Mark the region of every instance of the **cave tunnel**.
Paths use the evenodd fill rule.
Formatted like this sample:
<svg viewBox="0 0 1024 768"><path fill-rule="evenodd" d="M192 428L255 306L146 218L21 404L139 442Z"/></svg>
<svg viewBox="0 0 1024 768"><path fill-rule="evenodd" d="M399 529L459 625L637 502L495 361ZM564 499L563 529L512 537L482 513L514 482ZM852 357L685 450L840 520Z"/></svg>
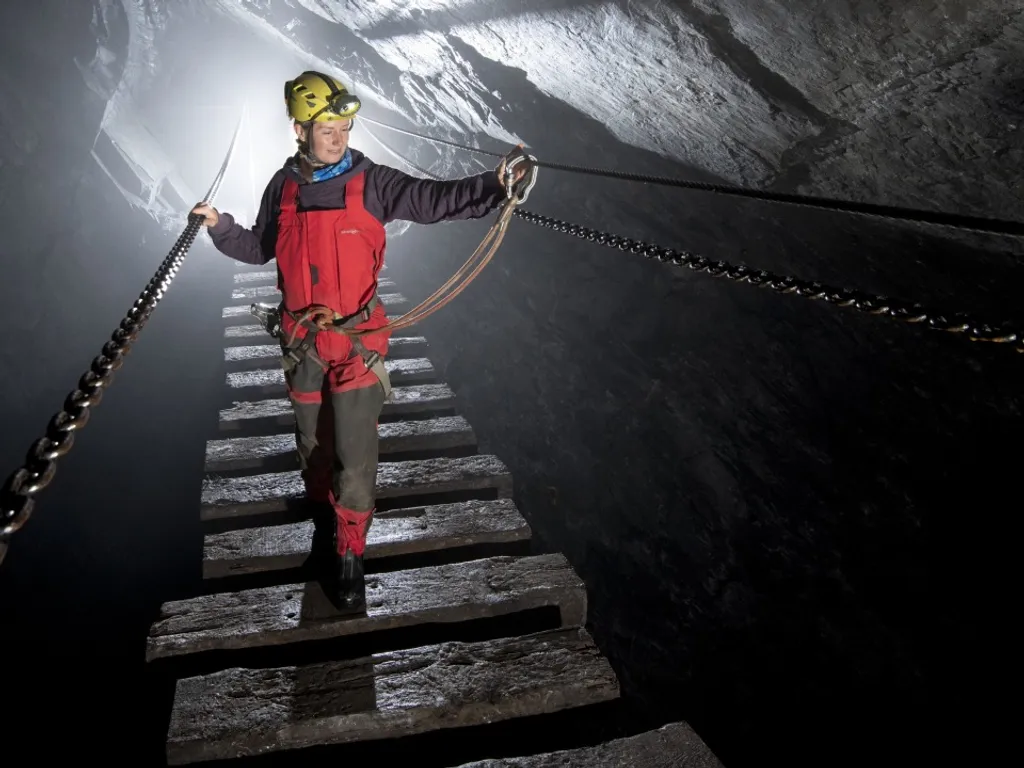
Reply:
<svg viewBox="0 0 1024 768"><path fill-rule="evenodd" d="M147 294L154 310L50 481L35 494L33 516L7 536L0 572L4 745L11 764L97 759L107 765L385 763L422 765L850 766L992 759L1010 732L998 690L1011 684L1016 653L1005 642L1015 582L1009 525L1020 508L1024 218L1024 9L1015 0L853 0L799 4L734 0L42 0L2 8L3 315L3 472L36 465L25 457L155 274L174 280ZM536 181L489 263L451 302L392 337L386 361L396 396L379 415L378 512L366 536L367 616L333 621L305 556L322 529L292 503L303 495L279 349L249 308L280 297L276 264L240 264L197 223L175 269L160 271L232 147L213 205L251 229L271 180L299 152L281 86L304 71L328 72L361 100L348 137L351 155L415 178L476 179L501 193L497 164L520 143L537 163ZM391 320L429 299L466 261L495 224L497 207L475 216L465 195L442 222L388 221L380 292Z"/></svg>

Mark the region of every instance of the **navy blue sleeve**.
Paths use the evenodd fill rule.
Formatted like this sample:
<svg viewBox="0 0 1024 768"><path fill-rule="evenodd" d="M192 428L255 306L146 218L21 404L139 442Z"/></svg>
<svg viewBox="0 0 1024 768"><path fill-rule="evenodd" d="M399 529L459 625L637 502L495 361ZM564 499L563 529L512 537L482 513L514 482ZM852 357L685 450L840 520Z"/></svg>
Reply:
<svg viewBox="0 0 1024 768"><path fill-rule="evenodd" d="M284 184L284 173L280 170L270 181L264 193L256 220L252 228L247 229L236 223L231 213L219 212L219 223L208 230L214 245L220 252L239 262L255 265L264 265L275 258L278 218L280 211L280 199Z"/></svg>
<svg viewBox="0 0 1024 768"><path fill-rule="evenodd" d="M414 177L388 166L374 165L368 173L372 193L380 207L382 223L401 220L422 224L428 224L449 220L460 220L480 218L496 209L505 198L504 189L494 170L459 179L439 181Z"/></svg>

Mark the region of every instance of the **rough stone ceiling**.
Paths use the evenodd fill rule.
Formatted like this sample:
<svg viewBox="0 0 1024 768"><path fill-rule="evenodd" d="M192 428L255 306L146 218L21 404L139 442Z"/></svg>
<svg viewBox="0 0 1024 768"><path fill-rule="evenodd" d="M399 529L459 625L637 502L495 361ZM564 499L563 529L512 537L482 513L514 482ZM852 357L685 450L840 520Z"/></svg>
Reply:
<svg viewBox="0 0 1024 768"><path fill-rule="evenodd" d="M738 0L373 0L191 0L192 9L221 12L307 59L349 79L367 102L443 135L483 134L503 144L519 141L515 94L490 91L474 69L470 54L522 71L533 86L607 126L621 140L736 184L987 215L1014 217L1024 196L1018 170L1024 162L1024 84L1024 9L1017 0L890 2L879 0L793 4L774 0L753 4ZM145 45L169 10L166 0L121 0L134 29L133 44ZM147 58L129 53L128 80L142 81L152 66Z"/></svg>

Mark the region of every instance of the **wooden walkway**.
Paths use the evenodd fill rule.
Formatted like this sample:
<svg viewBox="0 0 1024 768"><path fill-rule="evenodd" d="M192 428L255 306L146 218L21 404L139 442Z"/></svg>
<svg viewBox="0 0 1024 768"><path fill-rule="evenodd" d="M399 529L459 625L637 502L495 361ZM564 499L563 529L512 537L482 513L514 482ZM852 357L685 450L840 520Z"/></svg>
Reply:
<svg viewBox="0 0 1024 768"><path fill-rule="evenodd" d="M378 476L378 510L367 545L367 611L365 616L340 618L312 576L320 532L301 504L302 484L296 468L291 410L284 391L278 346L247 313L251 301L277 301L276 272L253 268L236 275L223 313L227 376L217 438L208 441L200 513L206 531L203 556L204 594L164 604L148 635L147 660L172 666L176 680L165 754L170 765L289 754L289 750L376 746L427 732L458 741L473 727L531 718L542 729L563 711L586 712L619 699L617 677L587 631L587 589L562 554L529 554L530 528L512 500L512 477L498 456L478 454L472 425L455 412L455 396L430 363L427 340L413 332L394 337L388 363L395 389L379 423L381 461ZM494 746L493 753L520 757L461 764L463 768L609 766L721 768L718 761L686 723L674 723L652 731L584 748L535 754L528 740ZM410 308L390 280L384 280L381 295L391 317ZM460 630L503 619L505 629Z"/></svg>

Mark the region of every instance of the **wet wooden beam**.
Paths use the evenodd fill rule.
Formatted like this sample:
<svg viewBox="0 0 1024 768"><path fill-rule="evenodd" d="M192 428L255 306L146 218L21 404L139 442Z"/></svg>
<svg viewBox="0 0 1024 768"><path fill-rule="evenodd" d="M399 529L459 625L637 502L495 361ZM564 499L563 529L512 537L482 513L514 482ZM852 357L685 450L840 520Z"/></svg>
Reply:
<svg viewBox="0 0 1024 768"><path fill-rule="evenodd" d="M498 457L491 455L475 455L466 457L429 459L413 461L381 462L378 466L376 499L389 499L425 494L464 491L495 490L499 498L510 498L512 494L512 477L507 467ZM285 510L290 502L304 498L304 485L298 470L239 477L208 476L203 480L201 518L207 520L263 514Z"/></svg>
<svg viewBox="0 0 1024 768"><path fill-rule="evenodd" d="M234 275L234 284L244 284L256 282L272 282L276 283L278 275L276 269L261 269L257 271L251 271L241 272ZM388 263L382 266L381 272L387 271L389 267Z"/></svg>
<svg viewBox="0 0 1024 768"><path fill-rule="evenodd" d="M222 319L226 325L250 324L253 318L249 310L250 302L233 306L227 306L222 309ZM404 308L408 307L409 301L400 293L380 294L380 300L384 305L389 317L393 319L398 316Z"/></svg>
<svg viewBox="0 0 1024 768"><path fill-rule="evenodd" d="M261 285L257 286L235 287L231 292L230 298L234 301L245 301L249 302L266 300L270 298L277 301L281 300L281 294L276 285Z"/></svg>
<svg viewBox="0 0 1024 768"><path fill-rule="evenodd" d="M398 738L446 728L471 726L554 712L614 700L619 696L619 685L610 666L586 631L578 628L474 643L455 642L377 654L370 657L303 666L265 669L230 669L206 676L182 679L177 684L167 743L167 763L173 765L225 758L234 758L313 746Z"/></svg>
<svg viewBox="0 0 1024 768"><path fill-rule="evenodd" d="M246 325L230 325L224 328L225 346L252 345L254 340L265 341L273 339L260 324L250 324ZM401 337L417 335L420 330L415 326L401 328L393 332L392 340Z"/></svg>
<svg viewBox="0 0 1024 768"><path fill-rule="evenodd" d="M234 275L234 284L245 284L257 282L277 282L277 271L276 270L267 270L238 273Z"/></svg>
<svg viewBox="0 0 1024 768"><path fill-rule="evenodd" d="M446 384L422 384L407 386L397 386L393 389L391 400L383 405L382 416L390 418L394 416L428 412L449 409L455 405L455 394ZM229 431L241 429L243 425L255 422L269 426L273 425L294 426L294 415L290 401L286 398L277 398L243 402L237 402L234 406L220 411L219 418L219 427L221 431Z"/></svg>
<svg viewBox="0 0 1024 768"><path fill-rule="evenodd" d="M618 739L593 747L505 759L492 759L463 764L457 768L625 768L722 768L722 764L687 723L677 722L636 736Z"/></svg>
<svg viewBox="0 0 1024 768"><path fill-rule="evenodd" d="M262 325L256 324L229 326L224 329L225 344L251 344L253 339L273 339Z"/></svg>
<svg viewBox="0 0 1024 768"><path fill-rule="evenodd" d="M475 445L476 437L468 422L462 416L448 416L430 419L382 423L378 425L379 452L382 456L417 451L440 450ZM212 440L206 443L205 471L209 472L230 471L249 468L259 469L281 457L291 455L297 458L295 437L293 433Z"/></svg>
<svg viewBox="0 0 1024 768"><path fill-rule="evenodd" d="M525 557L494 557L464 562L366 575L366 615L343 616L327 597L319 581L207 595L164 604L148 635L146 657L148 661L209 651L275 646L429 624L462 622L553 606L560 609L562 626L582 626L586 619L586 587L562 554L549 554Z"/></svg>
<svg viewBox="0 0 1024 768"><path fill-rule="evenodd" d="M381 511L376 514L367 536L366 559L373 559L487 544L501 544L529 540L532 530L511 499L482 500ZM314 529L312 520L294 524L271 526L207 535L204 544L203 578L213 579L301 567L311 552Z"/></svg>
<svg viewBox="0 0 1024 768"><path fill-rule="evenodd" d="M246 371L230 372L226 375L227 395L230 399L249 397L256 395L282 395L286 393L284 374L279 364L275 366ZM385 359L385 366L393 386L431 381L436 378L436 371L428 358L411 358L409 359Z"/></svg>
<svg viewBox="0 0 1024 768"><path fill-rule="evenodd" d="M277 288L275 275L275 284L271 285L252 286L236 287L232 289L231 298L234 301L245 301L250 302L254 301L275 300L280 301L281 297L281 293ZM378 286L381 292L395 288L395 284L392 280L386 279L382 279L378 281Z"/></svg>
<svg viewBox="0 0 1024 768"><path fill-rule="evenodd" d="M265 367L269 364L277 364L281 360L282 352L280 343L276 342L269 344L231 346L225 347L224 360L230 370L244 370ZM402 359L425 356L429 346L424 336L405 336L390 339L387 359ZM272 338L264 333L266 339Z"/></svg>

